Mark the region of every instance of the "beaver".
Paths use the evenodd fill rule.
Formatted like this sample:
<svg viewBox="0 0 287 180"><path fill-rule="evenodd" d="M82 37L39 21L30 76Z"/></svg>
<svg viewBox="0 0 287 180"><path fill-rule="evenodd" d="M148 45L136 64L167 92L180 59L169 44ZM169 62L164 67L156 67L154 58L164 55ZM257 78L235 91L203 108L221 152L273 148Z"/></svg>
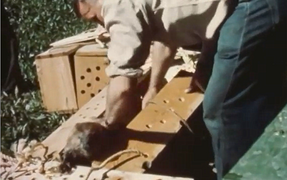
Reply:
<svg viewBox="0 0 287 180"><path fill-rule="evenodd" d="M62 162L60 166L61 173L70 172L73 167L74 167L78 164L84 165L88 165L95 160L99 159L102 152L109 148L113 138L115 132L108 129L102 125L99 121L94 121L96 122L90 121L92 122L87 122L77 123L74 127L69 136L66 145L61 153Z"/></svg>

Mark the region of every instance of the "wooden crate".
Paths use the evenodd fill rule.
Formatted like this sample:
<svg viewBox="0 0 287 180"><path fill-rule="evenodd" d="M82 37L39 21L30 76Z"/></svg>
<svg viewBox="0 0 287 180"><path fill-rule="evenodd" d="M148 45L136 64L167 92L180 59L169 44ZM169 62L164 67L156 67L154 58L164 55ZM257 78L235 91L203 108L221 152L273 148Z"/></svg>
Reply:
<svg viewBox="0 0 287 180"><path fill-rule="evenodd" d="M107 49L101 47L97 44L93 44L91 45L87 45L80 48L76 53L74 57L75 65L75 73L76 87L78 107L81 108L85 104L93 97L100 92L107 85L109 81L109 77L106 75L105 70L108 64L107 53Z"/></svg>
<svg viewBox="0 0 287 180"><path fill-rule="evenodd" d="M78 108L74 80L74 68L73 57L77 49L80 48L80 45L68 45L70 46L59 47L55 47L48 50L36 56L35 62L36 66L38 79L40 87L43 104L44 108L49 112L55 112L53 111L62 112L75 112Z"/></svg>

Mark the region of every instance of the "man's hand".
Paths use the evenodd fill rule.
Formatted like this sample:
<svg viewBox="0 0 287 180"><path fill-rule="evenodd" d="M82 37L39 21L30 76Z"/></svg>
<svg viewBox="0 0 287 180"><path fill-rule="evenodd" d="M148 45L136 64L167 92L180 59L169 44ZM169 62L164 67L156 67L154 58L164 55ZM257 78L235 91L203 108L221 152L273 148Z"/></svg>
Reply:
<svg viewBox="0 0 287 180"><path fill-rule="evenodd" d="M148 90L144 97L142 101L142 109L144 109L146 107L150 100L151 100L157 95L158 91L156 88L152 88Z"/></svg>
<svg viewBox="0 0 287 180"><path fill-rule="evenodd" d="M208 82L212 72L213 64L214 60L214 56L216 52L217 48L216 43L216 39L210 39L210 40L203 42L203 44L200 57L197 63L196 70L194 74L191 82L189 86L185 91L185 93L199 92L204 93L206 88L207 88Z"/></svg>
<svg viewBox="0 0 287 180"><path fill-rule="evenodd" d="M164 77L167 71L170 66L170 64L174 57L176 52L176 48L166 43L159 42L155 41L152 50L152 70L150 82L148 90L143 99L142 104L142 108L145 108L147 104L150 100L154 98L161 88L162 88L163 84Z"/></svg>
<svg viewBox="0 0 287 180"><path fill-rule="evenodd" d="M137 83L137 79L135 78L128 77L122 76L119 76L111 78L110 83L108 87L107 98L107 102L105 116L104 118L106 127L110 129L118 129L121 127L125 127L130 121L133 117L133 116L137 114L140 109L140 100L139 96L136 92Z"/></svg>

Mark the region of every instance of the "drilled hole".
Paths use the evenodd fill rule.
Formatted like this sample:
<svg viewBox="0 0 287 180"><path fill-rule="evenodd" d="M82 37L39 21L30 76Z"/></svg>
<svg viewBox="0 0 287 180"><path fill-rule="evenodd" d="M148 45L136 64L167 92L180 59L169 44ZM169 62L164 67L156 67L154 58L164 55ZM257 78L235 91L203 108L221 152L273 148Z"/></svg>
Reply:
<svg viewBox="0 0 287 180"><path fill-rule="evenodd" d="M85 176L83 175L78 176L81 178L82 178Z"/></svg>
<svg viewBox="0 0 287 180"><path fill-rule="evenodd" d="M101 92L101 88L100 90L99 88L98 93Z"/></svg>
<svg viewBox="0 0 287 180"><path fill-rule="evenodd" d="M89 110L90 108L91 107L87 107L86 110Z"/></svg>
<svg viewBox="0 0 287 180"><path fill-rule="evenodd" d="M176 111L172 108L169 108L170 111L174 112Z"/></svg>
<svg viewBox="0 0 287 180"><path fill-rule="evenodd" d="M150 169L152 167L152 163L148 161L146 161L142 164L142 168L146 170Z"/></svg>
<svg viewBox="0 0 287 180"><path fill-rule="evenodd" d="M185 99L181 97L180 96L179 101L184 102L185 100Z"/></svg>
<svg viewBox="0 0 287 180"><path fill-rule="evenodd" d="M87 87L91 87L91 83L87 83Z"/></svg>
<svg viewBox="0 0 287 180"><path fill-rule="evenodd" d="M91 97L94 97L96 95L93 93L91 93Z"/></svg>
<svg viewBox="0 0 287 180"><path fill-rule="evenodd" d="M95 79L96 81L100 81L100 77L96 77Z"/></svg>
<svg viewBox="0 0 287 180"><path fill-rule="evenodd" d="M83 114L79 114L80 118L82 115Z"/></svg>
<svg viewBox="0 0 287 180"><path fill-rule="evenodd" d="M101 69L100 66L97 66L96 69L97 70L99 71Z"/></svg>
<svg viewBox="0 0 287 180"><path fill-rule="evenodd" d="M89 73L92 71L90 70L92 69L88 68L85 70Z"/></svg>
<svg viewBox="0 0 287 180"><path fill-rule="evenodd" d="M166 122L166 120L161 120L160 122L163 124L167 123Z"/></svg>
<svg viewBox="0 0 287 180"><path fill-rule="evenodd" d="M99 104L95 104L98 106L99 106Z"/></svg>
<svg viewBox="0 0 287 180"><path fill-rule="evenodd" d="M148 124L146 126L148 129L152 128L152 125Z"/></svg>
<svg viewBox="0 0 287 180"><path fill-rule="evenodd" d="M105 96L102 96L102 98L105 98Z"/></svg>
<svg viewBox="0 0 287 180"><path fill-rule="evenodd" d="M85 79L85 76L81 76L80 78L81 80Z"/></svg>
<svg viewBox="0 0 287 180"><path fill-rule="evenodd" d="M169 103L169 101L167 100L163 100L164 103Z"/></svg>
<svg viewBox="0 0 287 180"><path fill-rule="evenodd" d="M87 116L83 116L83 119L87 118L85 117Z"/></svg>
<svg viewBox="0 0 287 180"><path fill-rule="evenodd" d="M81 94L85 94L85 90L81 90Z"/></svg>

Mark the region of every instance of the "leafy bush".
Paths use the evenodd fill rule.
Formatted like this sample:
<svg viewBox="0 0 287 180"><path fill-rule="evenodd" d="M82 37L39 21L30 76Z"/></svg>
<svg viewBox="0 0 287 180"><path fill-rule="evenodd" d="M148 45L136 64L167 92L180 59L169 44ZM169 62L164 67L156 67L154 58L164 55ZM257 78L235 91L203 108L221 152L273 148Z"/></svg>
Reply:
<svg viewBox="0 0 287 180"><path fill-rule="evenodd" d="M6 0L4 4L10 14L10 21L14 28L19 40L20 49L19 56L20 64L25 77L36 83L36 73L35 69L32 65L34 61L34 56L42 52L48 48L50 43L79 33L92 27L92 25L77 18L76 17L70 4L71 0Z"/></svg>
<svg viewBox="0 0 287 180"><path fill-rule="evenodd" d="M79 20L74 14L69 0L7 0L3 2L3 4L10 14L10 21L19 40L19 62L24 78L31 80L36 86L37 82L36 68L33 65L35 55L36 55L48 49L50 43L79 33L85 30L92 28L92 25L86 22ZM12 142L20 138L24 138L28 137L32 139L37 139L41 140L48 135L63 121L69 117L68 115L60 115L56 113L47 113L42 107L39 90L23 94L19 94L17 93L9 95L1 94L1 150L7 152Z"/></svg>
<svg viewBox="0 0 287 180"><path fill-rule="evenodd" d="M36 91L19 95L16 90L15 94L8 94L3 93L1 97L1 151L8 153L10 152L9 149L12 143L21 138L36 139L41 140L48 135L64 121L70 116L68 115L59 115L56 113L49 113L45 112L41 105L40 96L39 91Z"/></svg>

